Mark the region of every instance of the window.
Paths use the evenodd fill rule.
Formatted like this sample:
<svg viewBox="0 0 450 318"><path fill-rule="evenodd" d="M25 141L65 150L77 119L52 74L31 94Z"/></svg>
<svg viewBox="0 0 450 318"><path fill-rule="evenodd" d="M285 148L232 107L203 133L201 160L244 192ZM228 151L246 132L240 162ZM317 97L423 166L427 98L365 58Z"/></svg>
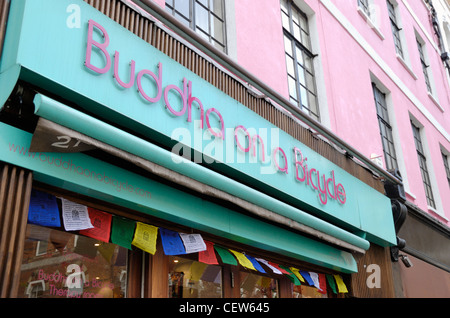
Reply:
<svg viewBox="0 0 450 318"><path fill-rule="evenodd" d="M392 128L390 124L387 107L385 94L378 89L375 84L372 84L377 115L379 126L385 160L387 170L399 169L398 168L397 160L396 156L393 139Z"/></svg>
<svg viewBox="0 0 450 318"><path fill-rule="evenodd" d="M370 18L370 13L369 0L358 0L358 5L365 14Z"/></svg>
<svg viewBox="0 0 450 318"><path fill-rule="evenodd" d="M395 48L397 53L400 57L404 59L404 54L402 46L401 36L400 33L401 29L397 20L396 11L394 5L390 2L392 1L387 1L387 5L388 9L392 32L393 34Z"/></svg>
<svg viewBox="0 0 450 318"><path fill-rule="evenodd" d="M284 38L286 63L288 78L288 82L290 101L298 106L301 110L307 113L316 120L320 120L320 116L317 99L317 92L313 64L314 55L311 51L311 43L307 16L291 3L286 0L281 0L281 9Z"/></svg>
<svg viewBox="0 0 450 318"><path fill-rule="evenodd" d="M448 161L448 156L442 152L441 153L442 156L445 169L447 178L449 185L450 187L450 169Z"/></svg>
<svg viewBox="0 0 450 318"><path fill-rule="evenodd" d="M184 255L183 257L175 256L169 256L169 298L218 298L222 297L222 270L221 266L215 265L210 265L196 261L197 260L186 258L190 255Z"/></svg>
<svg viewBox="0 0 450 318"><path fill-rule="evenodd" d="M189 27L202 36L218 49L226 53L227 49L226 45L225 10L223 0L166 0L166 10L187 26Z"/></svg>
<svg viewBox="0 0 450 318"><path fill-rule="evenodd" d="M419 54L425 81L427 88L428 91L431 95L432 91L430 77L429 70L429 66L426 60L426 57L424 51L424 44L420 39L416 38Z"/></svg>
<svg viewBox="0 0 450 318"><path fill-rule="evenodd" d="M432 190L430 178L427 167L426 158L421 138L420 132L420 128L418 127L411 121L416 150L417 152L419 163L420 168L423 182L428 205L434 209L436 208L436 206Z"/></svg>
<svg viewBox="0 0 450 318"><path fill-rule="evenodd" d="M240 277L240 298L279 298L278 285L278 280L268 277L247 272L239 271Z"/></svg>

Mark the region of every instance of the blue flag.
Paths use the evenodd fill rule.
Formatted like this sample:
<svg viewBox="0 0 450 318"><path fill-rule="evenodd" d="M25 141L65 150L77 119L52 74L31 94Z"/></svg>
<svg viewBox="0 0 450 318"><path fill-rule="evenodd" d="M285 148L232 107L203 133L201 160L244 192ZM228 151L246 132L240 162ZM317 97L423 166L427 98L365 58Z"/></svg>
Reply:
<svg viewBox="0 0 450 318"><path fill-rule="evenodd" d="M307 282L310 286L314 286L314 282L311 277L307 271L303 271L301 270L299 271L301 275Z"/></svg>
<svg viewBox="0 0 450 318"><path fill-rule="evenodd" d="M167 229L161 228L159 228L163 247L164 253L167 255L175 255L186 254L186 252L182 241L178 233Z"/></svg>
<svg viewBox="0 0 450 318"><path fill-rule="evenodd" d="M60 217L56 197L50 194L35 190L32 190L30 201L28 216L28 223L44 226L53 227L60 227L61 225Z"/></svg>
<svg viewBox="0 0 450 318"><path fill-rule="evenodd" d="M266 273L265 271L256 259L251 256L247 255L245 255L250 261L257 270L262 273Z"/></svg>

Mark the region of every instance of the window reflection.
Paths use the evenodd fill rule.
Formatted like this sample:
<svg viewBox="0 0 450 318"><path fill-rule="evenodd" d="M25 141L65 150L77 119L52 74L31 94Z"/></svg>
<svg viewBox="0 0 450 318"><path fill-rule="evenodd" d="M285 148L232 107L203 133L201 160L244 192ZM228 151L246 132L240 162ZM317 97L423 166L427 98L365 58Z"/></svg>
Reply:
<svg viewBox="0 0 450 318"><path fill-rule="evenodd" d="M272 278L251 273L245 272L240 272L240 298L277 298L279 297L277 280Z"/></svg>

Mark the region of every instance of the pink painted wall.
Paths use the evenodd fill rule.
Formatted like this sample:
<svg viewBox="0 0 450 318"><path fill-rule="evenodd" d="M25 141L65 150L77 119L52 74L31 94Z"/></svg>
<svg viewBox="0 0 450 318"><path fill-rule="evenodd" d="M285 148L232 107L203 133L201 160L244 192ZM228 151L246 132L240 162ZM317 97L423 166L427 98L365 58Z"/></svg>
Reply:
<svg viewBox="0 0 450 318"><path fill-rule="evenodd" d="M441 155L440 144L450 152L450 141L437 130L436 125L446 133L450 131L450 91L443 66L438 53L402 1L398 1L400 14L409 58L409 70L397 59L387 9L386 1L379 1L378 17L380 22L379 29L384 38L380 37L357 10L357 1L330 0L361 36L413 95L429 115L428 119L387 74L386 70L379 66L319 0L306 0L313 14L318 34L325 89L322 93L326 95L328 111L330 119L330 127L335 133L355 147L368 157L373 153L380 155L383 153L371 83L371 74L379 80L390 92L390 97L393 108L391 123L398 132L409 189L409 200L444 223L449 224L450 214L450 188L447 180ZM279 0L258 0L258 5L253 1L235 1L236 13L237 52L238 62L263 81L287 97L288 93ZM444 217L428 210L411 128L410 115L418 120L424 127L426 143L429 149L428 164L433 167L429 173L435 175L437 188L433 189L436 200L441 201L438 210ZM434 95L439 103L438 107L429 96L426 89L416 43L414 28L425 42L434 81ZM411 8L429 35L436 41L428 16L427 10L422 1L407 0ZM434 125L429 118L434 118Z"/></svg>

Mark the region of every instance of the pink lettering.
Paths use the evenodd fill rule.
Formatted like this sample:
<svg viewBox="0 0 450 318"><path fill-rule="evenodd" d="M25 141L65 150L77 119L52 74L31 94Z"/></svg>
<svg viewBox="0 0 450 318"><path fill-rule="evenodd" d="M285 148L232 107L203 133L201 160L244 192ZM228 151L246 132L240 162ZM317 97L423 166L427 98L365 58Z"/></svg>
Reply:
<svg viewBox="0 0 450 318"><path fill-rule="evenodd" d="M207 127L209 132L216 137L223 139L224 139L224 122L222 116L219 111L214 108L210 108L206 113L206 121ZM221 129L220 132L215 132L213 128L211 127L209 117L211 112L215 113L218 117L221 125Z"/></svg>
<svg viewBox="0 0 450 318"><path fill-rule="evenodd" d="M264 143L262 139L259 135L255 134L252 138L252 144L253 152L253 156L256 157L256 149L257 141L259 141L261 149L262 158L262 162L266 161L265 160L265 156Z"/></svg>
<svg viewBox="0 0 450 318"><path fill-rule="evenodd" d="M140 71L137 76L136 80L138 88L138 91L142 94L143 98L149 102L154 103L159 101L162 95L162 63L158 63L158 76L156 76L152 71L145 69ZM144 91L142 84L142 79L144 75L148 75L153 78L156 84L157 88L157 92L156 96L152 98L147 95Z"/></svg>
<svg viewBox="0 0 450 318"><path fill-rule="evenodd" d="M200 118L201 122L200 127L201 128L203 129L204 123L203 125L204 119L204 110L203 105L200 100L196 97L192 97L192 85L191 81L189 81L188 86L188 117L187 121L190 122L191 122L192 103L195 102L196 102L200 110Z"/></svg>
<svg viewBox="0 0 450 318"><path fill-rule="evenodd" d="M133 86L134 85L135 71L135 62L133 59L130 63L130 78L128 83L124 83L120 78L118 72L119 56L119 52L115 50L114 59L114 77L119 84L121 86L125 88L129 88Z"/></svg>
<svg viewBox="0 0 450 318"><path fill-rule="evenodd" d="M249 133L245 127L241 125L240 125L235 128L235 141L239 149L243 151L244 152L249 152L252 147L252 141L251 137ZM246 134L248 142L248 147L246 148L243 147L240 142L238 136L238 131L241 130Z"/></svg>
<svg viewBox="0 0 450 318"><path fill-rule="evenodd" d="M106 73L110 69L111 63L111 59L106 49L109 44L109 36L105 29L99 24L92 20L89 20L88 35L87 43L86 58L85 63L86 67L100 74ZM102 68L97 67L91 64L92 47L93 45L99 49L102 52L106 62L104 67ZM93 40L93 35L94 27L101 31L102 35L104 38L104 43L100 43Z"/></svg>
<svg viewBox="0 0 450 318"><path fill-rule="evenodd" d="M287 158L285 153L282 148L278 147L276 147L273 152L273 157L274 163L278 170L287 174L288 174L288 167ZM277 154L279 152L281 152L283 156L284 162L284 168L280 167L279 163L278 165Z"/></svg>
<svg viewBox="0 0 450 318"><path fill-rule="evenodd" d="M167 86L164 91L164 98L165 104L167 108L170 112L176 116L180 116L184 114L186 110L187 106L187 80L185 77L183 80L183 91L178 87L177 86L172 84ZM179 111L174 110L171 105L169 101L168 96L170 90L174 90L179 93L182 103L182 109Z"/></svg>

